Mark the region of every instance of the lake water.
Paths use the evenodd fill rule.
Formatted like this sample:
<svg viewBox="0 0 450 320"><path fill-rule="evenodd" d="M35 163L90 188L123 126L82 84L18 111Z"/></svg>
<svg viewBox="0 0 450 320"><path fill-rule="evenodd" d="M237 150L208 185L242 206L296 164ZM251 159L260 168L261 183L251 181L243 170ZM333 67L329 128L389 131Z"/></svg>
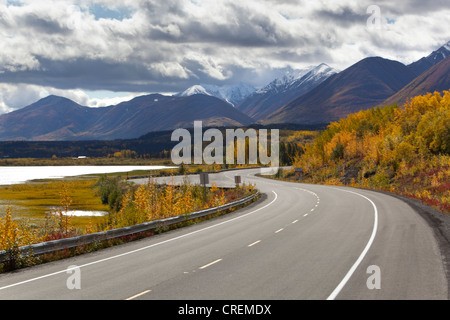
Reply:
<svg viewBox="0 0 450 320"><path fill-rule="evenodd" d="M79 210L75 210L73 211L68 211L67 214L68 216L77 217L102 217L108 215L109 213L105 211L89 211Z"/></svg>
<svg viewBox="0 0 450 320"><path fill-rule="evenodd" d="M67 177L71 177L90 174L104 174L122 172L130 172L138 170L156 170L170 168L163 166L47 166L25 166L23 167L0 167L0 185L7 185L18 184L37 179L57 179Z"/></svg>

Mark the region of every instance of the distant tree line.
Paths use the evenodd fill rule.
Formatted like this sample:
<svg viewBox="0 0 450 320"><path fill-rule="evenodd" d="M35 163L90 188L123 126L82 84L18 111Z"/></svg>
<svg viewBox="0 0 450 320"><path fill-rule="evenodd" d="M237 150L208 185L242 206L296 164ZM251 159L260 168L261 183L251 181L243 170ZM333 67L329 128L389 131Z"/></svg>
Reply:
<svg viewBox="0 0 450 320"><path fill-rule="evenodd" d="M95 158L111 157L127 159L134 159L138 158L145 159L169 159L171 155L171 150L179 143L171 141L172 131L165 131L163 132L151 132L137 139L105 141L100 140L96 141L18 141L0 142L0 159L17 158L35 158L39 159L62 158L76 158L81 156ZM280 142L280 160L282 165L288 165L292 164L292 159L303 152L301 145L293 142ZM299 129L316 129L323 128L323 125L310 126L288 125L258 126L257 125L242 129L246 130L252 128L257 130L262 129L274 129L279 128L282 132L282 141L284 132L293 132ZM224 133L227 128L218 128ZM193 128L188 130L193 134ZM204 130L210 129L205 127Z"/></svg>
<svg viewBox="0 0 450 320"><path fill-rule="evenodd" d="M162 135L148 139L123 140L107 141L53 141L37 142L29 141L7 142L0 142L0 158L6 159L11 158L50 158L55 157L59 158L76 157L83 156L97 158L103 157L142 158L166 158L171 155L168 151L174 147L175 143L171 142L170 135L166 135L164 139Z"/></svg>

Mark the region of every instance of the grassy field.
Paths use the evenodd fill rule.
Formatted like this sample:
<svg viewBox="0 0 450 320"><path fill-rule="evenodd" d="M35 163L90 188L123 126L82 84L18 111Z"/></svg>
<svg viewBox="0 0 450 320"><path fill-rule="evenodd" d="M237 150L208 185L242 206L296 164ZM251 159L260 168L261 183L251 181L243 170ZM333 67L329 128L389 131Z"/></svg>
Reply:
<svg viewBox="0 0 450 320"><path fill-rule="evenodd" d="M0 217L4 217L7 208L11 207L14 214L14 219L18 221L26 223L36 228L40 228L45 223L47 215L56 207L60 207L60 192L64 182L68 188L69 194L73 201L70 210L96 211L109 211L109 207L101 202L100 198L97 194L97 188L94 186L100 177L100 174L82 176L60 179L37 180L22 184L6 186L0 186ZM170 165L169 160L126 159L114 158L89 158L85 159L65 158L55 158L53 159L0 159L0 166L112 166L117 165L124 166L131 165L135 166L144 165L146 166L153 165L161 166ZM72 223L77 227L81 227L85 226L91 222L94 224L102 219L99 217L72 217ZM128 173L129 176L137 176L162 173L169 174L173 173L177 170L171 169L166 169L157 171L139 170ZM126 177L127 173L116 172L107 175L110 176L119 176Z"/></svg>
<svg viewBox="0 0 450 320"><path fill-rule="evenodd" d="M73 179L62 181L34 182L24 184L8 186L0 186L0 216L4 215L8 206L10 206L14 214L14 219L26 221L31 225L37 228L41 227L45 221L48 214L51 213L52 209L61 206L60 202L61 200L60 193L64 183L67 187L72 201L71 210L100 211L109 211L108 205L103 205L94 186L98 179ZM91 217L73 217L72 221L75 226L83 226L89 223L90 218L94 221L101 218Z"/></svg>
<svg viewBox="0 0 450 320"><path fill-rule="evenodd" d="M83 175L82 176L60 179L37 180L22 184L6 186L0 186L0 217L4 217L7 208L11 206L15 220L22 221L36 228L42 227L48 214L56 207L60 207L61 196L60 193L64 183L68 189L69 195L72 199L71 210L94 211L105 211L109 212L109 206L102 203L98 193L98 189L95 185L102 174ZM181 173L179 168L173 169L165 169L152 171L144 170L139 170L127 173L119 172L108 174L108 177L130 177L154 175L174 175L182 173L220 170L223 167L217 166L193 165L184 167ZM75 227L84 227L90 223L95 224L101 221L102 217L73 217L72 222ZM44 165L53 159L10 159L11 162L16 164L30 162L30 165ZM116 162L116 164L125 165L137 165L137 163L133 163ZM66 161L60 160L57 165L62 165ZM113 165L104 159L106 165Z"/></svg>

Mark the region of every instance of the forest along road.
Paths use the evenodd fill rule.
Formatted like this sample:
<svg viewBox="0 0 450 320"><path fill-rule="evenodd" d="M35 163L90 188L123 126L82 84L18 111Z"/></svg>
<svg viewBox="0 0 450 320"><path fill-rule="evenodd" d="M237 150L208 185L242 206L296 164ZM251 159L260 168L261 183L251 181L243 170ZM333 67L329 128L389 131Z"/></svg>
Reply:
<svg viewBox="0 0 450 320"><path fill-rule="evenodd" d="M349 188L288 183L256 177L257 168L210 175L210 181L219 185L234 186L234 175L241 175L245 183L254 183L264 195L262 200L236 212L201 223L109 249L0 276L0 299L113 299L134 300L145 299L222 300L239 299L246 300L269 299L276 300L331 299L448 299L448 286L445 268L434 233L422 217L401 200L376 192ZM68 289L77 273L80 289ZM198 176L189 176L191 180L198 183ZM78 267L75 273L69 267Z"/></svg>

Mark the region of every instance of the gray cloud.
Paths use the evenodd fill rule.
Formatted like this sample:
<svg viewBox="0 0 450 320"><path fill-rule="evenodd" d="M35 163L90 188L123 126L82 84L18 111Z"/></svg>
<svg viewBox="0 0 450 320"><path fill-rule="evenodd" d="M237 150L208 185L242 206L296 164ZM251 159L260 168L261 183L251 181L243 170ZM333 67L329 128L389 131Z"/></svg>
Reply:
<svg viewBox="0 0 450 320"><path fill-rule="evenodd" d="M371 5L372 4L377 4L384 11L388 14L393 14L398 16L405 15L424 15L432 13L441 10L445 8L449 8L450 1L446 0L425 1L419 0L410 0L396 1L382 0L372 1Z"/></svg>
<svg viewBox="0 0 450 320"><path fill-rule="evenodd" d="M21 17L20 21L18 21L19 27L25 29L25 30L30 29L37 33L43 33L47 35L65 34L67 35L69 31L67 27L62 27L57 21L49 19L42 17L35 13L29 13Z"/></svg>
<svg viewBox="0 0 450 320"><path fill-rule="evenodd" d="M316 11L314 15L317 19L321 20L323 23L332 24L339 27L349 27L355 25L364 25L366 22L368 17L365 10L357 12L353 9L349 7L342 7L337 10L331 10L326 8Z"/></svg>

